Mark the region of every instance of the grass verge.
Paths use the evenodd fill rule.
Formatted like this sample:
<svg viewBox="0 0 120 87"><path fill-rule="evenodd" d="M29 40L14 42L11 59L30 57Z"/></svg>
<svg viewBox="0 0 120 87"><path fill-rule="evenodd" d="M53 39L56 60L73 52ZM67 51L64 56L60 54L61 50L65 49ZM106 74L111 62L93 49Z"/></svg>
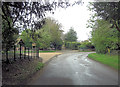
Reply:
<svg viewBox="0 0 120 87"><path fill-rule="evenodd" d="M50 52L57 52L55 51L51 51L53 50L49 51L39 51L39 53Z"/></svg>
<svg viewBox="0 0 120 87"><path fill-rule="evenodd" d="M118 55L111 55L103 54L91 53L92 54L88 54L88 57L99 62L109 66L117 70L118 70Z"/></svg>
<svg viewBox="0 0 120 87"><path fill-rule="evenodd" d="M38 63L36 67L36 71L40 70L44 65L43 63L39 62Z"/></svg>
<svg viewBox="0 0 120 87"><path fill-rule="evenodd" d="M80 51L79 49L79 52L94 52L92 51L86 51L88 50L84 51Z"/></svg>

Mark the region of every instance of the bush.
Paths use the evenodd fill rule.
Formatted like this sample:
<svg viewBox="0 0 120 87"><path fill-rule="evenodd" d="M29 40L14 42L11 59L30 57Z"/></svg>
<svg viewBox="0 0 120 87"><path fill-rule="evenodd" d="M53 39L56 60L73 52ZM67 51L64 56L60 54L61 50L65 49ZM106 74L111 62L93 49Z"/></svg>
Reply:
<svg viewBox="0 0 120 87"><path fill-rule="evenodd" d="M94 48L94 47L91 42L90 43L87 39L86 41L83 41L79 47L81 49L89 49L93 50Z"/></svg>
<svg viewBox="0 0 120 87"><path fill-rule="evenodd" d="M78 42L65 42L64 45L65 43L65 48L74 50L78 50L80 43Z"/></svg>
<svg viewBox="0 0 120 87"><path fill-rule="evenodd" d="M39 62L38 63L36 67L36 71L40 70L44 65L43 63Z"/></svg>
<svg viewBox="0 0 120 87"><path fill-rule="evenodd" d="M101 19L102 20L96 20L97 25L96 23L95 26L97 28L93 29L92 33L91 31L92 36L92 40L91 38L92 44L93 42L97 53L101 53L104 54L108 52L108 49L110 49L110 51L113 50L118 50L120 48L119 39L118 39L120 36L120 32L116 31L118 30L114 28L113 29L109 28L111 27L111 24L106 21L105 21Z"/></svg>

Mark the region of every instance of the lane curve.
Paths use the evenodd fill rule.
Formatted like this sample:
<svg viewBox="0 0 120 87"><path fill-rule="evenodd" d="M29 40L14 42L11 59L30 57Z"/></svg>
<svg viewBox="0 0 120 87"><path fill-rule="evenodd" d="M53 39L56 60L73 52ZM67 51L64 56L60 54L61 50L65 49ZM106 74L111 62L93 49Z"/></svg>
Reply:
<svg viewBox="0 0 120 87"><path fill-rule="evenodd" d="M104 65L92 60L88 58L87 57L88 54L92 52L77 52L75 53L67 53L60 55L56 58L55 58L51 61L43 68L41 73L37 76L35 80L30 82L29 85L118 85L118 72Z"/></svg>

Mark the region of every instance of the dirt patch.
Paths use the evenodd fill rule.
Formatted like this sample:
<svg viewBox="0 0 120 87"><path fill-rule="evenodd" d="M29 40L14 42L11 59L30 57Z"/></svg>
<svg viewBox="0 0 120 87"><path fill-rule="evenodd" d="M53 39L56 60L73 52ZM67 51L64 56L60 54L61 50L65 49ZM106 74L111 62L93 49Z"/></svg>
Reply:
<svg viewBox="0 0 120 87"><path fill-rule="evenodd" d="M42 59L43 64L44 63L48 61L53 57L57 55L59 55L63 53L59 53L55 52L56 53L39 53L39 55Z"/></svg>

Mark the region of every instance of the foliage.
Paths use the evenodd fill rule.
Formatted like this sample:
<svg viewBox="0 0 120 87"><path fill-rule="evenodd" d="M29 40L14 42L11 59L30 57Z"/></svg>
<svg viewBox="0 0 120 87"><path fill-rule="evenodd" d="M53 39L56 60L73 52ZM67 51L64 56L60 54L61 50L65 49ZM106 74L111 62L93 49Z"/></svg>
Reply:
<svg viewBox="0 0 120 87"><path fill-rule="evenodd" d="M55 48L56 49L61 49L63 43L61 37L63 31L59 28L61 28L61 25L57 23L58 22L50 18L47 18L46 20L46 24L41 28L43 28L43 32L48 32L48 34L50 38L48 38L50 46L51 47Z"/></svg>
<svg viewBox="0 0 120 87"><path fill-rule="evenodd" d="M92 43L93 42L88 41L90 40L86 40L80 43L82 44L78 47L81 49L94 49L94 47Z"/></svg>
<svg viewBox="0 0 120 87"><path fill-rule="evenodd" d="M71 27L69 31L65 34L65 41L68 41L72 42L77 41L77 35L76 31L73 31L75 30Z"/></svg>
<svg viewBox="0 0 120 87"><path fill-rule="evenodd" d="M108 65L116 69L118 69L118 55L110 55L102 54L90 53L92 54L88 54L88 57L95 60L107 65Z"/></svg>
<svg viewBox="0 0 120 87"><path fill-rule="evenodd" d="M7 24L6 20L2 19L2 47L3 51L7 51L11 49L9 48L12 48L16 42L16 40L18 36L19 31L15 28L11 27L13 28L9 28L8 23ZM10 18L9 20L11 20ZM11 22L10 21L10 23L11 23Z"/></svg>
<svg viewBox="0 0 120 87"><path fill-rule="evenodd" d="M79 52L94 52L91 50L79 50Z"/></svg>
<svg viewBox="0 0 120 87"><path fill-rule="evenodd" d="M31 47L31 41L32 43L36 43L36 44L38 48L46 50L46 49L50 48L61 49L63 43L61 38L62 30L60 28L60 23L59 25L56 21L49 18L47 18L46 20L45 18L45 23L43 27L41 29L34 32L31 31L33 30L28 29L23 31L21 35L21 37L25 43L27 45L25 46Z"/></svg>
<svg viewBox="0 0 120 87"><path fill-rule="evenodd" d="M80 45L80 43L78 42L65 42L65 48L75 50L77 50Z"/></svg>
<svg viewBox="0 0 120 87"><path fill-rule="evenodd" d="M30 37L30 33L31 33L30 29L27 29L23 31L20 37L23 41L26 47L32 47L32 38Z"/></svg>
<svg viewBox="0 0 120 87"><path fill-rule="evenodd" d="M39 62L38 63L36 67L36 71L40 70L44 65L43 63Z"/></svg>
<svg viewBox="0 0 120 87"><path fill-rule="evenodd" d="M18 29L17 29L13 27L9 27L9 25L6 20L2 19L2 52L3 50L5 54L6 52L6 63L10 63L8 57L8 51L13 47L16 42L17 36L18 38L18 33L19 33ZM9 18L9 22L11 26L12 21L11 23L11 18Z"/></svg>
<svg viewBox="0 0 120 87"><path fill-rule="evenodd" d="M120 33L120 13L119 15L120 11L120 7L119 9L120 5L120 2L93 2L95 3L91 3L93 7L90 9L96 11L98 16L103 18L103 19L108 21L112 24L112 28L115 27Z"/></svg>
<svg viewBox="0 0 120 87"><path fill-rule="evenodd" d="M31 27L31 29L36 30L36 29L40 29L44 23L44 20L42 20L45 16L46 15L46 11L48 11L52 13L54 12L52 11L58 7L66 8L73 5L78 4L79 4L82 2L79 0L72 3L69 3L69 1L64 1L62 0L58 1L60 0L56 1L42 0L41 1L37 0L34 2L31 1L27 2L18 2L8 1L10 2L2 1L1 3L2 7L1 5L2 8L0 8L2 11L0 15L2 15L2 18L6 20L8 24L9 28L17 25L19 21L19 24L24 26L25 29L27 29L27 26ZM12 19L12 25L10 25L9 17L10 18ZM41 20L43 21L40 21Z"/></svg>
<svg viewBox="0 0 120 87"><path fill-rule="evenodd" d="M107 21L101 20L97 20L96 25L95 23L96 28L94 30L93 28L92 35L92 42L93 42L97 53L106 53L108 48L111 50L115 49L119 49L120 48L120 44L118 42L118 36L120 33L120 32L119 32L115 29L110 29L110 25L111 26Z"/></svg>
<svg viewBox="0 0 120 87"><path fill-rule="evenodd" d="M38 47L41 49L46 49L50 47L50 43L51 39L50 33L46 31L46 30L45 28L43 32L43 29L40 30L35 32L38 33L39 33L40 38L39 36L38 38L37 36L36 41L33 41L37 44L37 48Z"/></svg>

